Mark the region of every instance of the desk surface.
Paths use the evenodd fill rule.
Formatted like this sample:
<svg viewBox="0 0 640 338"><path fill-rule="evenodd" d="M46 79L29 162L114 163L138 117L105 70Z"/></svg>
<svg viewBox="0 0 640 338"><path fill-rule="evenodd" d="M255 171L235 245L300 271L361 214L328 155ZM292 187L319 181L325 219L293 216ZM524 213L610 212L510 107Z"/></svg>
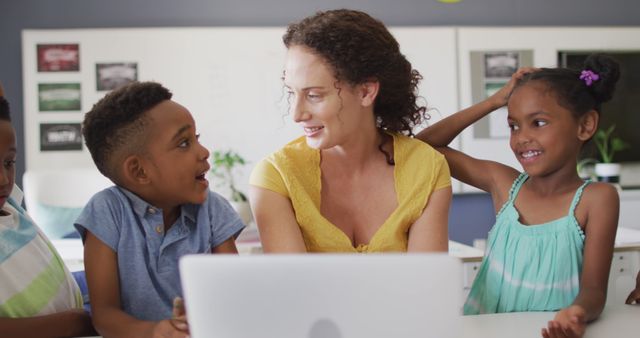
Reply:
<svg viewBox="0 0 640 338"><path fill-rule="evenodd" d="M461 316L462 338L541 338L541 328L546 327L548 321L554 317L555 312L525 312L521 313L510 313L468 316ZM584 338L593 338L616 337L624 338L629 337L637 337L640 324L640 305L618 305L606 308L600 318L588 326Z"/></svg>
<svg viewBox="0 0 640 338"><path fill-rule="evenodd" d="M547 322L554 318L555 312L528 312L526 313L509 313L471 316L462 316L463 337L485 338L511 338L515 337L522 338L541 338L541 329L547 326ZM637 337L640 327L640 305L618 305L605 308L600 318L588 326L584 338L619 337Z"/></svg>

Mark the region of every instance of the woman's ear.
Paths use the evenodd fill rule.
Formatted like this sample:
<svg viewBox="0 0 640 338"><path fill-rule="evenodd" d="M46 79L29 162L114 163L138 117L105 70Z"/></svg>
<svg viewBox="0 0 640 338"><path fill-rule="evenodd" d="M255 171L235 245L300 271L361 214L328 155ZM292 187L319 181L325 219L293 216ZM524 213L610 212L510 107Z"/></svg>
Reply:
<svg viewBox="0 0 640 338"><path fill-rule="evenodd" d="M599 116L596 110L591 110L582 116L579 120L578 138L582 141L587 141L593 137L597 130L599 122Z"/></svg>
<svg viewBox="0 0 640 338"><path fill-rule="evenodd" d="M150 182L149 177L146 172L143 159L136 155L131 155L124 159L122 166L123 170L123 180L131 184L138 185L144 185Z"/></svg>
<svg viewBox="0 0 640 338"><path fill-rule="evenodd" d="M374 103L379 91L380 85L379 81L376 79L370 79L360 85L361 89L360 96L361 94L361 104L366 107L366 106L370 106Z"/></svg>

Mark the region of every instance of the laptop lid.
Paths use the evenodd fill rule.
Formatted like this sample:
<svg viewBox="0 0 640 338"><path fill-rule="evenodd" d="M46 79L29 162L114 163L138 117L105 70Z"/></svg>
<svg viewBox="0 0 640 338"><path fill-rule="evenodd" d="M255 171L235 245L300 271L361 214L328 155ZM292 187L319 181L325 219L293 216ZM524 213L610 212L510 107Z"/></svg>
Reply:
<svg viewBox="0 0 640 338"><path fill-rule="evenodd" d="M195 338L215 337L226 338L388 338L393 337L412 338L439 337L459 337L459 320L462 304L462 269L460 260L445 254L395 254L375 255L306 254L302 255L266 255L246 256L224 255L190 255L180 259L180 272L191 336Z"/></svg>

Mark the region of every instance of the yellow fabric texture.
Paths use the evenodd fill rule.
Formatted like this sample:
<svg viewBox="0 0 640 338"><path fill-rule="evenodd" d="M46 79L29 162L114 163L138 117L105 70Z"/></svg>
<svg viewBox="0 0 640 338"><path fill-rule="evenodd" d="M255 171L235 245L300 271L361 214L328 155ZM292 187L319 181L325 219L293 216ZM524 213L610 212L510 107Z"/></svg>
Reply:
<svg viewBox="0 0 640 338"><path fill-rule="evenodd" d="M395 188L398 199L398 207L380 227L367 245L353 246L348 236L340 229L324 218L320 212L321 196L320 151L307 146L305 137L301 137L289 143L283 148L264 159L253 169L249 184L276 192L290 199L308 252L406 252L408 241L408 230L422 213L432 192L451 185L450 172L444 156L428 145L418 140L397 134L392 134L394 140Z"/></svg>

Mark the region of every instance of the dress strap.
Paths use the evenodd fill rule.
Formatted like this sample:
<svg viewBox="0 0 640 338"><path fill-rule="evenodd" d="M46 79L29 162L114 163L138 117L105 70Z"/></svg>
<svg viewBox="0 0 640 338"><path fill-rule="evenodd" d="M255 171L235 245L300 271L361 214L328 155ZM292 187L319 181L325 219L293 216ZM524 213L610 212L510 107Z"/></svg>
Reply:
<svg viewBox="0 0 640 338"><path fill-rule="evenodd" d="M588 184L592 182L590 179L586 179L583 184L577 189L573 199L571 205L570 204L569 216L573 216L577 205L579 202L584 189Z"/></svg>
<svg viewBox="0 0 640 338"><path fill-rule="evenodd" d="M507 202L503 205L498 213L498 215L502 213L505 208L509 205L513 203L517 195L523 184L529 176L524 172L522 172L514 181L510 189L509 194L509 198Z"/></svg>

